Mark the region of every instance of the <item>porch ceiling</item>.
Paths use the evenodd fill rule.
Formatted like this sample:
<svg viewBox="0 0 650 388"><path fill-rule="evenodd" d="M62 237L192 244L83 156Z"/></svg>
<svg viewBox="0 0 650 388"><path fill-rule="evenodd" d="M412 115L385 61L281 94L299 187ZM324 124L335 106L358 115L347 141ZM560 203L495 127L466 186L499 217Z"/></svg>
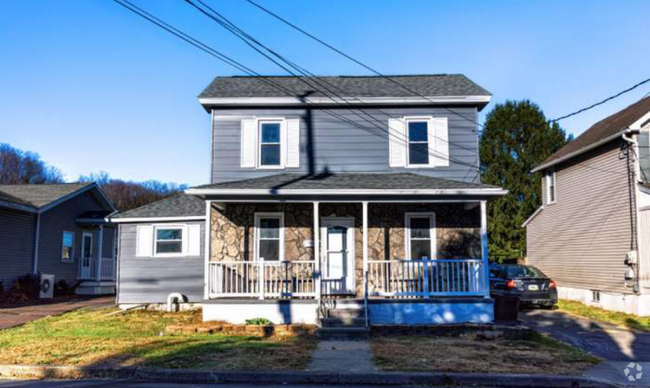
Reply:
<svg viewBox="0 0 650 388"><path fill-rule="evenodd" d="M324 198L334 198L340 200L350 200L379 199L388 200L411 199L415 200L436 199L478 199L504 195L508 192L499 187L432 177L411 173L345 173L312 175L291 173L282 173L258 178L200 186L187 190L188 194L198 195L207 199L230 199L234 200L257 199L264 197L268 199L300 200Z"/></svg>

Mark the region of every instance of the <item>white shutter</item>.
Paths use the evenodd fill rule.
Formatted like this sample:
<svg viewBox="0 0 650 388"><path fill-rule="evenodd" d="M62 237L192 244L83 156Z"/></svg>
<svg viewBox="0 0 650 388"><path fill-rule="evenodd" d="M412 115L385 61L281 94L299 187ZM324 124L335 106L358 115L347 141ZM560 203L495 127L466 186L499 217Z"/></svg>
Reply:
<svg viewBox="0 0 650 388"><path fill-rule="evenodd" d="M241 122L241 168L253 168L256 166L257 144L257 120L253 119L243 119Z"/></svg>
<svg viewBox="0 0 650 388"><path fill-rule="evenodd" d="M406 167L406 148L408 141L407 142L405 122L402 118L397 119L391 118L388 120L389 128L389 167Z"/></svg>
<svg viewBox="0 0 650 388"><path fill-rule="evenodd" d="M433 139L429 136L429 148L431 152L432 143L434 146L433 152L429 153L433 155L432 165L438 167L445 167L449 165L448 119L447 117L437 117L432 119L433 125L429 126L431 131L432 126L434 129L435 136Z"/></svg>
<svg viewBox="0 0 650 388"><path fill-rule="evenodd" d="M136 257L151 257L153 252L153 226L147 225L138 225L136 231Z"/></svg>
<svg viewBox="0 0 650 388"><path fill-rule="evenodd" d="M188 225L187 230L187 256L200 256L201 232L201 225L197 224L191 224L193 225Z"/></svg>
<svg viewBox="0 0 650 388"><path fill-rule="evenodd" d="M300 151L300 119L290 119L286 121L287 130L286 141L286 162L285 167L290 168L295 168L299 167Z"/></svg>

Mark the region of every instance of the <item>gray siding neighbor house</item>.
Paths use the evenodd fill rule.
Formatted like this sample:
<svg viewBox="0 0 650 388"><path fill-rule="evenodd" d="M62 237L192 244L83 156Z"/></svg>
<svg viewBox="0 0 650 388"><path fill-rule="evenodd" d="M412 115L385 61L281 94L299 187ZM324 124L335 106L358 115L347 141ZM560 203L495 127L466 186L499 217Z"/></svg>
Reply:
<svg viewBox="0 0 650 388"><path fill-rule="evenodd" d="M65 184L20 185L0 185L0 281L5 289L9 289L18 277L27 274L51 274L55 276L55 282L63 280L70 285L78 284L77 292L81 294L100 294L113 293L115 288L115 230L104 218L115 212L114 206L95 183L71 183Z"/></svg>
<svg viewBox="0 0 650 388"><path fill-rule="evenodd" d="M361 76L317 77L338 92L334 95L311 89L303 77L218 77L199 95L199 101L212 118L212 162L210 183L190 189L183 195L111 218L120 225L119 304L125 308L134 304L159 304L181 295L183 300L202 305L204 320L222 320L240 324L248 319L264 317L275 323L318 323L324 325L337 308L350 310L366 324L412 324L492 321L493 317L487 274L486 201L505 194L506 190L480 183L477 114L490 102L490 93L462 75L417 75L383 77Z"/></svg>
<svg viewBox="0 0 650 388"><path fill-rule="evenodd" d="M650 198L648 158L650 158L650 98L646 98L597 123L532 171L543 172L542 196L544 204L525 223L527 230L527 261L557 281L559 296L608 309L640 315L650 315Z"/></svg>

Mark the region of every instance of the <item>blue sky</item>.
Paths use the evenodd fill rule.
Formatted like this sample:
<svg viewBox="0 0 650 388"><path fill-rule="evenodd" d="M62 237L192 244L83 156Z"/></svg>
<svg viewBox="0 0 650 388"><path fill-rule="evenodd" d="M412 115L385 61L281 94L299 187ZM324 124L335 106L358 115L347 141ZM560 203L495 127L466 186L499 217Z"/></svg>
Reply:
<svg viewBox="0 0 650 388"><path fill-rule="evenodd" d="M0 9L0 142L39 153L45 161L62 169L69 181L92 172L105 171L115 177L137 180L155 179L195 185L209 181L210 153L209 117L195 98L214 76L237 74L232 69L134 15L109 0L1 0ZM648 49L650 1L518 1L272 0L257 1L325 40L387 74L420 73L463 73L493 93L493 101L485 112L506 99L530 99L541 106L549 118L557 117L595 102L650 77L650 53ZM245 30L317 75L365 74L363 69L300 35L241 0L205 0ZM131 0L138 5L264 74L283 74L280 70L180 0ZM650 92L649 84L601 107L562 122L563 127L576 136L598 120L626 106Z"/></svg>

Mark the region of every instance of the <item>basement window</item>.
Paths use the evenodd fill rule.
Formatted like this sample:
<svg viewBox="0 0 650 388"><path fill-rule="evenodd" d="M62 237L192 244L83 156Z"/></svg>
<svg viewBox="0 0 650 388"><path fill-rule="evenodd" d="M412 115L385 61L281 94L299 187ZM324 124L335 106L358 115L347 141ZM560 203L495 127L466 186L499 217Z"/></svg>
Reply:
<svg viewBox="0 0 650 388"><path fill-rule="evenodd" d="M590 300L594 303L600 303L600 291L596 290L592 290L592 300Z"/></svg>

